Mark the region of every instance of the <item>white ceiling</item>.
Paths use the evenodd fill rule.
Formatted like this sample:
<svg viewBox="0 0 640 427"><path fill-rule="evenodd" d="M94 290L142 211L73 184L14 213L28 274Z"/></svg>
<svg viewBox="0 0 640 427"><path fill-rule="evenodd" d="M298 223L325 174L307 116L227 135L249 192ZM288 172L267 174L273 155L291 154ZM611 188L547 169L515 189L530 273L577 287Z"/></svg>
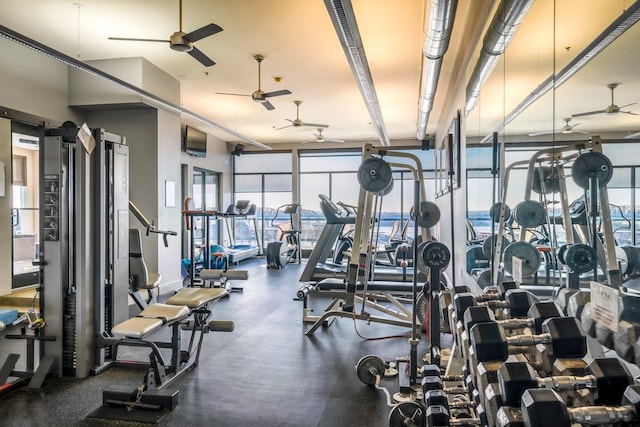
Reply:
<svg viewBox="0 0 640 427"><path fill-rule="evenodd" d="M294 100L301 100L300 117L303 121L328 124L324 137L358 142L379 140L323 1L317 0L183 0L183 31L189 32L212 22L222 27L223 31L194 44L217 64L206 68L187 54L173 51L164 43L112 41L109 36L165 39L179 28L178 0L78 0L79 7L71 0L0 0L3 16L1 24L77 59L88 60L142 56L180 81L182 107L263 144L294 143L312 138L316 128L302 127L274 130L296 116ZM492 131L502 118L550 74L561 69L629 5L632 0L536 0L508 50L484 86L478 106L468 115L467 134L481 137ZM415 142L425 25L430 0L352 0L388 136L392 139ZM640 28L636 25L559 89L546 95L505 128L504 135L525 135L531 132L560 129L571 113L603 109L610 103L607 83L620 83L615 95L618 106L640 100L640 78L637 73ZM450 105L460 105L460 91L451 88L464 86L478 55L478 39L469 39L476 8L494 9L494 0L459 0L451 47L447 53L426 133L435 134L439 122L446 122ZM622 135L640 130L640 116L620 114L611 117L603 114L574 120L579 129L595 133L618 132ZM262 91L290 90L293 94L269 99L276 109L270 112L250 98L217 94L223 92L250 94L258 87L255 54L262 54ZM205 129L230 142L236 137L211 129ZM627 108L640 113L640 106L634 105Z"/></svg>

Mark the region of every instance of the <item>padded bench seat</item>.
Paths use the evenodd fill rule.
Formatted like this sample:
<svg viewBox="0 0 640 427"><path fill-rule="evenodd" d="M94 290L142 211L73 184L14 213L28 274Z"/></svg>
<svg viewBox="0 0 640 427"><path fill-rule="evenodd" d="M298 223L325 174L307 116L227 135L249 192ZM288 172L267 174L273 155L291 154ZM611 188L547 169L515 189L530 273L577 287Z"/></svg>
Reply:
<svg viewBox="0 0 640 427"><path fill-rule="evenodd" d="M180 289L177 293L166 300L166 305L185 306L193 309L201 306L213 300L220 298L229 292L223 288L210 288L189 287Z"/></svg>
<svg viewBox="0 0 640 427"><path fill-rule="evenodd" d="M165 324L174 322L182 319L190 315L190 311L188 307L184 305L174 305L157 303L148 306L137 316L120 323L112 328L112 334L115 336L120 336L136 338L140 338L160 328Z"/></svg>
<svg viewBox="0 0 640 427"><path fill-rule="evenodd" d="M367 287L369 291L392 292L405 292L407 293L412 292L413 288L412 284L404 282L380 281L369 281ZM344 283L343 279L327 278L317 283L316 288L319 290L346 290L346 286ZM356 289L360 291L364 289L364 283L359 281L356 285Z"/></svg>

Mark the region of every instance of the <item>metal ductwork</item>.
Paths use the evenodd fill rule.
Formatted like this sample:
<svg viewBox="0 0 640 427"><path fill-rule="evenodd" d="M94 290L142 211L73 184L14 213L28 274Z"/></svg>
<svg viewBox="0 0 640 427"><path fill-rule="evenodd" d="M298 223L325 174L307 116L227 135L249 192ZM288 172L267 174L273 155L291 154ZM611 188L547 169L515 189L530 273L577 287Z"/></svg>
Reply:
<svg viewBox="0 0 640 427"><path fill-rule="evenodd" d="M376 127L382 146L391 146L389 137L386 130L375 88L356 20L351 0L323 0L340 41L353 74L371 118L372 122Z"/></svg>
<svg viewBox="0 0 640 427"><path fill-rule="evenodd" d="M474 108L477 103L481 88L486 79L493 70L500 56L504 53L512 38L515 34L527 13L534 0L503 0L500 4L485 35L481 52L466 89L466 100L465 113L467 114Z"/></svg>
<svg viewBox="0 0 640 427"><path fill-rule="evenodd" d="M419 110L417 126L417 139L421 140L425 138L426 131L429 115L432 109L443 58L448 48L457 7L457 0L432 0L428 19L425 26L425 39L423 51L423 60L421 86L421 93L419 103Z"/></svg>

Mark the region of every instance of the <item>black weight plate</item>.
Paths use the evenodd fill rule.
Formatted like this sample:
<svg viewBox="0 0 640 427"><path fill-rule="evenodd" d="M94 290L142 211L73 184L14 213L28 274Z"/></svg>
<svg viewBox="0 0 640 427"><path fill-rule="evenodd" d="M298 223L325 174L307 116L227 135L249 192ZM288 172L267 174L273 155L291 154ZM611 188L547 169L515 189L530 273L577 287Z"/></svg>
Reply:
<svg viewBox="0 0 640 427"><path fill-rule="evenodd" d="M578 157L577 157L572 166L572 177L575 183L582 188L585 189L589 189L589 179L595 176L598 180L598 185L601 187L605 187L612 177L613 171L611 161L604 155L598 152L584 152Z"/></svg>
<svg viewBox="0 0 640 427"><path fill-rule="evenodd" d="M447 246L440 242L431 241L429 242L424 242L418 246L418 267L423 273L427 274L429 269L443 269L447 267L449 263L451 254Z"/></svg>
<svg viewBox="0 0 640 427"><path fill-rule="evenodd" d="M389 427L425 426L426 422L425 413L422 407L417 402L403 402L395 405L392 409L389 415Z"/></svg>
<svg viewBox="0 0 640 427"><path fill-rule="evenodd" d="M564 255L565 263L573 272L581 274L593 270L596 260L596 254L594 250L591 246L583 244L576 244L569 246Z"/></svg>
<svg viewBox="0 0 640 427"><path fill-rule="evenodd" d="M358 377L365 385L375 385L377 376L383 377L386 367L384 361L377 356L373 355L368 355L363 357L357 362L356 371Z"/></svg>
<svg viewBox="0 0 640 427"><path fill-rule="evenodd" d="M374 157L364 160L358 169L357 178L359 183L364 190L374 193L379 193L385 190L393 181L391 166L385 161L379 158Z"/></svg>

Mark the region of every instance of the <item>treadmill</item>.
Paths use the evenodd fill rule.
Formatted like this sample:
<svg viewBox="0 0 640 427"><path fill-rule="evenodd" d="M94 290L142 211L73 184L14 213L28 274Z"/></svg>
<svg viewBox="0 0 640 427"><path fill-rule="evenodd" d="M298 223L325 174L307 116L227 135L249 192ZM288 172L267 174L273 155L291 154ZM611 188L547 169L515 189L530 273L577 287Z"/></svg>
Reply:
<svg viewBox="0 0 640 427"><path fill-rule="evenodd" d="M255 257L262 253L259 236L256 215L256 205L247 200L238 200L235 204L231 204L224 213L218 216L224 221L230 244L225 248L228 258L229 264L236 264L243 260ZM252 223L255 237L256 244L237 244L235 236L236 222L239 219L243 219Z"/></svg>

